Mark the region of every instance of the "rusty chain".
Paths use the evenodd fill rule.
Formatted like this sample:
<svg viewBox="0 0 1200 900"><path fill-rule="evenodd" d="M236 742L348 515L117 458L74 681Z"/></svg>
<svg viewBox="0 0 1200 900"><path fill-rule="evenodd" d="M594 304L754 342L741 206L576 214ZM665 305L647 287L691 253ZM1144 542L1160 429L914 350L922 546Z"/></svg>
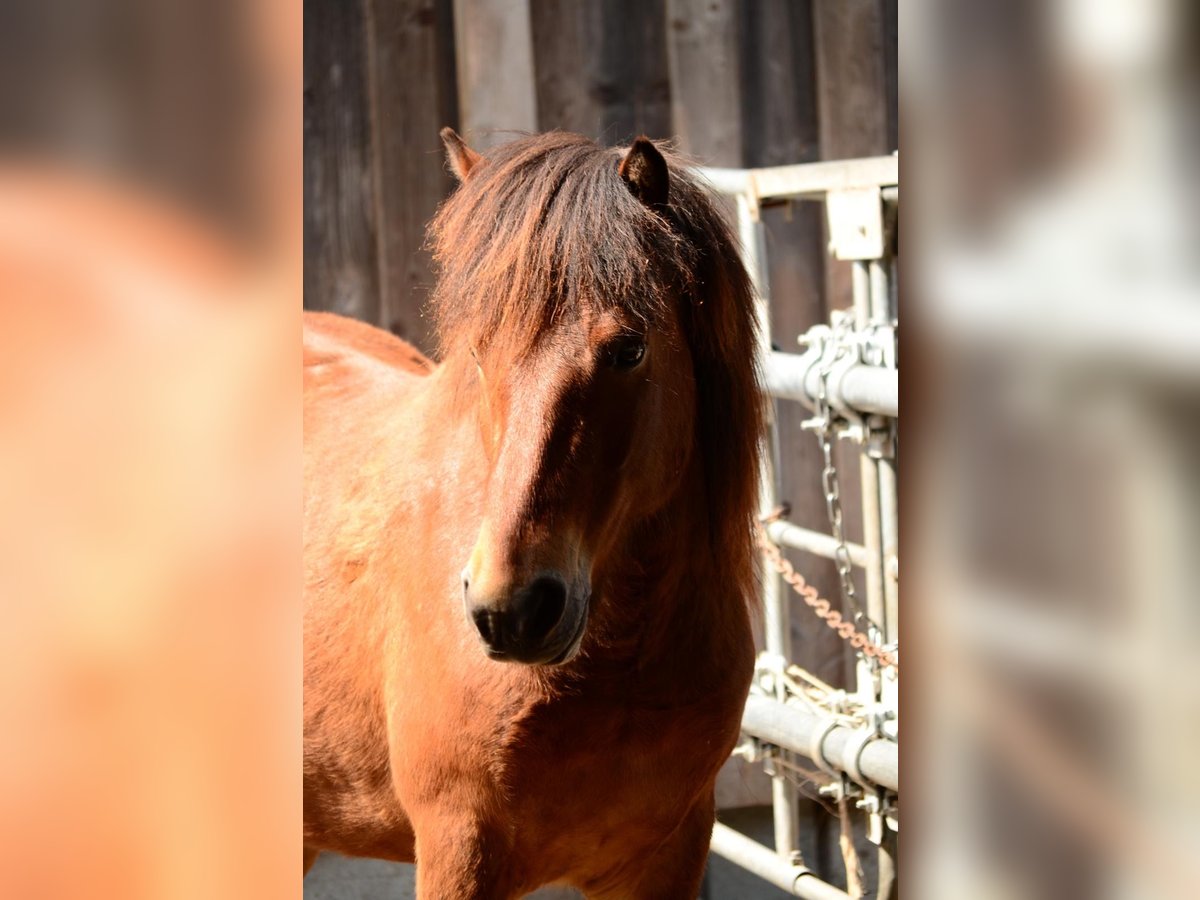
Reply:
<svg viewBox="0 0 1200 900"><path fill-rule="evenodd" d="M854 623L845 619L840 611L833 609L829 601L820 597L818 592L794 567L784 555L780 547L771 540L767 533L764 522L755 522L756 542L776 572L780 575L826 625L835 631L855 649L876 660L882 665L898 670L898 661L895 654L874 643L856 627ZM777 518L783 513L781 508L765 518L765 523Z"/></svg>

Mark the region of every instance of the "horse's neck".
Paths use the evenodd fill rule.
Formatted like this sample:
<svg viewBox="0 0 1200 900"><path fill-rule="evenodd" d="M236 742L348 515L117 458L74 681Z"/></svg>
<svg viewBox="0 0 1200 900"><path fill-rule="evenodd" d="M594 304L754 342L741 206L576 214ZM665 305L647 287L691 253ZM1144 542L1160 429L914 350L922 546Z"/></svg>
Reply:
<svg viewBox="0 0 1200 900"><path fill-rule="evenodd" d="M635 666L643 670L659 661L665 669L681 669L705 659L721 665L748 635L748 611L742 593L745 573L733 572L720 551L710 545L711 524L720 511L711 507L697 459L669 504L626 541L626 550L616 558L606 579L613 595L603 627L610 647L621 647Z"/></svg>

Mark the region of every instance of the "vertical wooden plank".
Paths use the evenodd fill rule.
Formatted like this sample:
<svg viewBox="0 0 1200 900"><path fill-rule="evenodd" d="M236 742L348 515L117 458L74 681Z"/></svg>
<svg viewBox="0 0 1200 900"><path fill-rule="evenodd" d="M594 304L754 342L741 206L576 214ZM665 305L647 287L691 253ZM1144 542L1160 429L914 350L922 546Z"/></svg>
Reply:
<svg viewBox="0 0 1200 900"><path fill-rule="evenodd" d="M814 0L817 68L818 72L818 106L823 159L840 159L882 154L888 151L883 15L880 0Z"/></svg>
<svg viewBox="0 0 1200 900"><path fill-rule="evenodd" d="M370 26L367 39L372 107L373 154L380 293L379 324L429 352L432 348L432 333L421 311L433 282L432 259L424 247L425 226L454 184L446 170L438 132L444 125L457 125L457 103L453 48L452 0L367 0Z"/></svg>
<svg viewBox="0 0 1200 900"><path fill-rule="evenodd" d="M735 167L742 165L743 151L742 144L738 4L733 0L667 0L667 43L670 78L672 130L681 150L707 165Z"/></svg>
<svg viewBox="0 0 1200 900"><path fill-rule="evenodd" d="M883 12L879 0L814 0L814 30L816 37L818 104L822 159L832 160L884 154L889 150L886 78L885 74ZM828 271L827 298L830 308L847 308L853 305L849 263L831 261Z"/></svg>
<svg viewBox="0 0 1200 900"><path fill-rule="evenodd" d="M482 150L511 139L501 131L535 131L538 127L529 0L454 0L454 21L461 124L474 148Z"/></svg>
<svg viewBox="0 0 1200 900"><path fill-rule="evenodd" d="M881 0L882 38L882 54L883 74L885 85L886 123L886 152L898 151L899 114L898 101L898 0Z"/></svg>
<svg viewBox="0 0 1200 900"><path fill-rule="evenodd" d="M671 99L663 1L615 0L604 3L580 3L569 0L532 0L533 38L536 57L538 124L544 130L557 128L585 134L604 143L624 142L642 133L658 139L671 133Z"/></svg>
<svg viewBox="0 0 1200 900"><path fill-rule="evenodd" d="M531 0L533 45L536 62L535 83L538 114L538 126L540 130L562 129L598 138L602 129L600 125L601 116L599 98L589 90L591 79L587 52L588 36L594 32L601 13L595 9L597 4L562 3L555 0Z"/></svg>
<svg viewBox="0 0 1200 900"><path fill-rule="evenodd" d="M811 20L811 0L760 0L743 5L741 19L743 108L746 164L752 166L781 165L819 160L820 147L816 104L813 35Z"/></svg>
<svg viewBox="0 0 1200 900"><path fill-rule="evenodd" d="M335 0L309 0L304 5L304 307L331 310L373 322L378 321L377 255L372 207L372 181L367 86L364 65L364 10L361 3Z"/></svg>

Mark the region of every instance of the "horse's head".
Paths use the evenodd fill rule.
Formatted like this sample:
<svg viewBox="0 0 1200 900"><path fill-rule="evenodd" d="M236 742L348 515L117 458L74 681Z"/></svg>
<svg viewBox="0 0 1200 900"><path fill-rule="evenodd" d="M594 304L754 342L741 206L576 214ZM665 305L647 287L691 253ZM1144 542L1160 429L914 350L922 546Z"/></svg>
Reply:
<svg viewBox="0 0 1200 900"><path fill-rule="evenodd" d="M561 664L576 655L587 625L594 577L623 552L678 491L696 442L696 377L684 320L693 284L691 249L669 219L670 172L663 156L648 139L638 139L623 157L572 136L550 135L518 141L487 159L477 156L452 134L445 136L452 167L464 183L440 213L433 232L443 269L436 309L448 355L459 354L467 378L488 472L478 535L462 573L464 610L491 658L533 664Z"/></svg>

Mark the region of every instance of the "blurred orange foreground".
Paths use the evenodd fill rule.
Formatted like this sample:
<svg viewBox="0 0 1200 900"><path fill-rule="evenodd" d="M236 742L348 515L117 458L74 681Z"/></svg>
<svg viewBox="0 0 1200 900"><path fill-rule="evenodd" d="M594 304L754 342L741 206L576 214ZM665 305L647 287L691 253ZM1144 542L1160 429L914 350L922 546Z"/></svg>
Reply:
<svg viewBox="0 0 1200 900"><path fill-rule="evenodd" d="M53 171L0 171L0 615L0 897L210 898L295 896L299 890L300 564L299 260L253 264L178 213L145 198Z"/></svg>

